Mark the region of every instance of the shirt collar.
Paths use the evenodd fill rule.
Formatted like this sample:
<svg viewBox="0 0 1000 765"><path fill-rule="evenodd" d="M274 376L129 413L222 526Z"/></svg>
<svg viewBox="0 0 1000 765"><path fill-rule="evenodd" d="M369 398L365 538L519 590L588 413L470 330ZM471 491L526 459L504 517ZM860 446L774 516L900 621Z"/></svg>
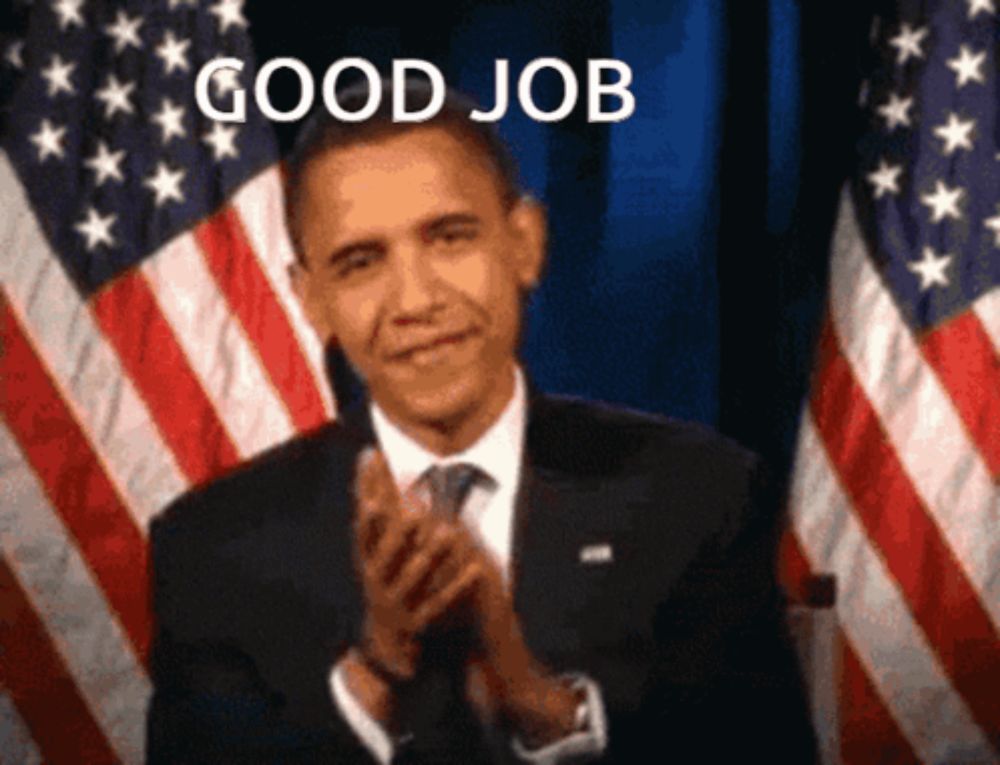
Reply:
<svg viewBox="0 0 1000 765"><path fill-rule="evenodd" d="M526 388L521 368L516 367L513 395L499 417L479 439L462 452L442 457L430 452L392 423L376 402L370 401L370 407L372 424L390 471L400 491L405 491L432 465L446 466L458 463L468 463L477 467L494 480L499 487L516 487L519 475L526 419Z"/></svg>

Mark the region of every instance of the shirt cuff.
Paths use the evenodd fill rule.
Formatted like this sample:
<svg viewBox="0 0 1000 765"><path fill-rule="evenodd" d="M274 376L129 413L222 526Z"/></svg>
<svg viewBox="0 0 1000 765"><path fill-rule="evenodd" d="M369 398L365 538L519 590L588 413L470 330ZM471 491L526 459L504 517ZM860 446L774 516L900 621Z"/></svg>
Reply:
<svg viewBox="0 0 1000 765"><path fill-rule="evenodd" d="M347 687L343 669L338 661L330 673L330 684L333 698L339 711L350 727L365 747L381 765L389 765L394 752L393 740L384 729L355 698Z"/></svg>
<svg viewBox="0 0 1000 765"><path fill-rule="evenodd" d="M527 750L516 736L513 740L512 747L515 755L521 760L532 765L554 765L571 758L600 755L607 748L608 734L607 720L600 688L596 682L584 675L573 674L566 677L573 680L573 688L585 691L586 724L584 728L541 748L532 750Z"/></svg>

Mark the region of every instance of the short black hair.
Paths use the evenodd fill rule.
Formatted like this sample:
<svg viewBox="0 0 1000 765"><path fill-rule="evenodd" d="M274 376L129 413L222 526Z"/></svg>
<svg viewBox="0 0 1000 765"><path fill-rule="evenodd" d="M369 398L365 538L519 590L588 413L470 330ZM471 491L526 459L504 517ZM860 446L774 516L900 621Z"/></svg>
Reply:
<svg viewBox="0 0 1000 765"><path fill-rule="evenodd" d="M473 121L469 115L478 106L473 100L450 88L446 88L443 104L437 114L422 122L394 121L392 110L392 84L390 78L382 78L378 86L381 90L378 108L365 121L347 122L337 119L323 106L317 108L300 129L292 149L285 162L286 178L285 210L287 227L293 243L296 258L302 262L297 215L304 173L311 160L332 149L346 148L361 143L378 141L430 126L443 128L459 141L479 153L493 171L505 206L510 208L521 195L516 161L492 123ZM358 112L367 104L370 93L367 77L337 93L337 102L346 112ZM407 78L404 89L406 107L411 110L423 108L430 102L433 92L428 81Z"/></svg>

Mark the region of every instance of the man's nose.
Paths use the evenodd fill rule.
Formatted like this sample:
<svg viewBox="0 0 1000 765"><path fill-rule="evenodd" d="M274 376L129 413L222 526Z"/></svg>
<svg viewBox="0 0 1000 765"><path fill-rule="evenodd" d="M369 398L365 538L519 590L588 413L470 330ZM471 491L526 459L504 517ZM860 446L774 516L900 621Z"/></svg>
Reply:
<svg viewBox="0 0 1000 765"><path fill-rule="evenodd" d="M398 318L406 319L419 318L433 311L440 300L440 285L432 266L418 247L400 246L392 259L393 265L392 273L394 304Z"/></svg>

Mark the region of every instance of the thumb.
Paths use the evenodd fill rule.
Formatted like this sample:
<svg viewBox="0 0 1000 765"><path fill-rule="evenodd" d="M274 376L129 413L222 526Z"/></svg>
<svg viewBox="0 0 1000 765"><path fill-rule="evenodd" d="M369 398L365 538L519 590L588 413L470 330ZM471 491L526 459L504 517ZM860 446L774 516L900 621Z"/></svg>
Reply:
<svg viewBox="0 0 1000 765"><path fill-rule="evenodd" d="M390 497L390 491L395 489L392 478L385 459L381 452L373 446L369 446L360 452L356 461L355 470L355 495L362 513L378 512Z"/></svg>

